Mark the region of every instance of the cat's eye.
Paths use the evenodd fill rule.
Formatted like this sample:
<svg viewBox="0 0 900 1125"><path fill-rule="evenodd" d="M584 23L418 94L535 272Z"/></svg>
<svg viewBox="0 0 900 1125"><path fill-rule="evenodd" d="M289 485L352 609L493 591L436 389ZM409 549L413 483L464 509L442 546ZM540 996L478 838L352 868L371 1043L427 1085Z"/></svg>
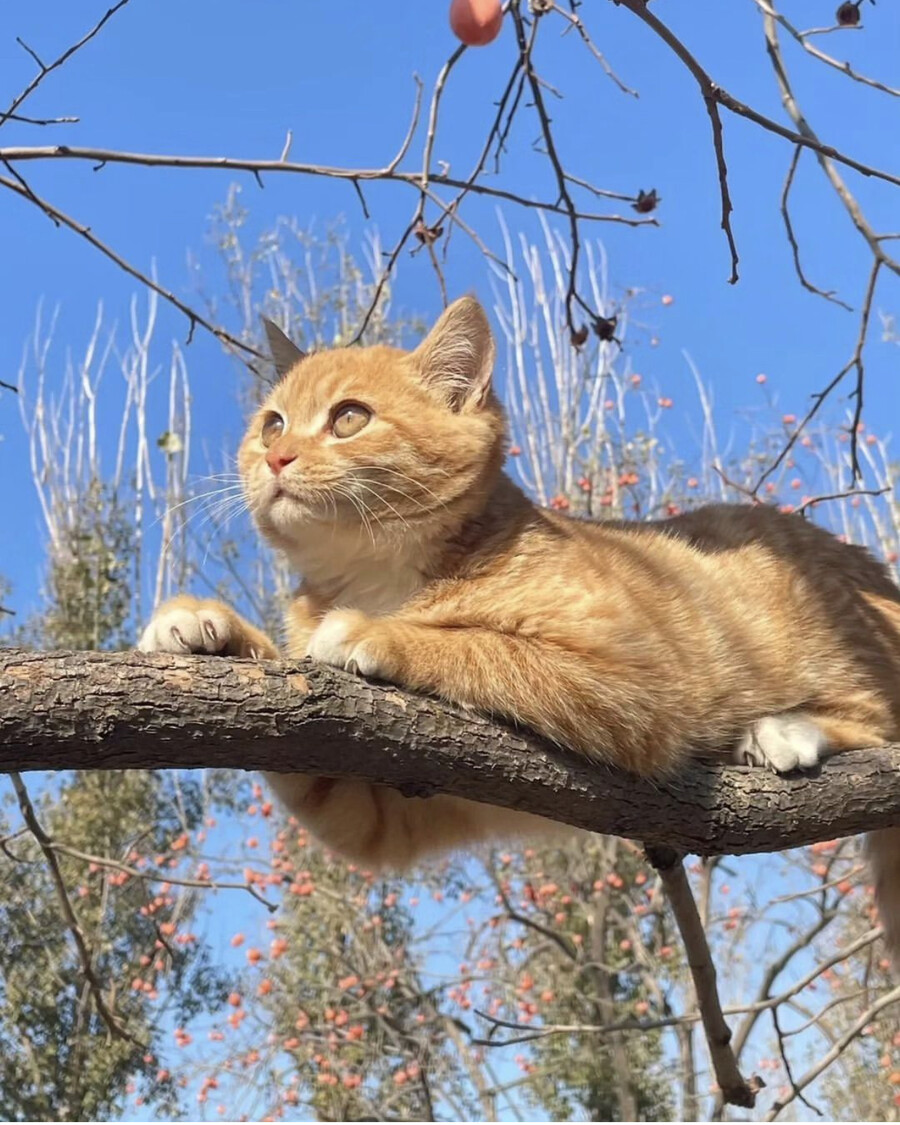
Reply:
<svg viewBox="0 0 900 1125"><path fill-rule="evenodd" d="M349 438L361 431L371 419L372 413L366 406L355 402L348 402L342 404L335 409L332 415L331 426L332 433L339 438Z"/></svg>
<svg viewBox="0 0 900 1125"><path fill-rule="evenodd" d="M267 448L284 432L285 424L283 418L275 412L268 412L264 418L260 434L261 439L263 446Z"/></svg>

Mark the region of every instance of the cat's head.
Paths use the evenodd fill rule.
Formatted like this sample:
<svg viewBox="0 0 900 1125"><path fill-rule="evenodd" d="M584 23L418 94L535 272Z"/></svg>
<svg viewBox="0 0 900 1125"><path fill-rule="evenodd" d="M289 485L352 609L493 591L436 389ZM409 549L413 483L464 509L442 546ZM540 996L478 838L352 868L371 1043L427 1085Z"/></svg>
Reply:
<svg viewBox="0 0 900 1125"><path fill-rule="evenodd" d="M269 333L276 368L282 377L250 422L239 452L239 464L252 513L261 531L282 550L297 547L323 526L359 531L374 540L422 532L477 504L501 469L504 435L504 414L490 386L495 350L487 317L477 300L467 296L449 306L420 345L411 352L384 346L334 349L305 356L277 331Z"/></svg>

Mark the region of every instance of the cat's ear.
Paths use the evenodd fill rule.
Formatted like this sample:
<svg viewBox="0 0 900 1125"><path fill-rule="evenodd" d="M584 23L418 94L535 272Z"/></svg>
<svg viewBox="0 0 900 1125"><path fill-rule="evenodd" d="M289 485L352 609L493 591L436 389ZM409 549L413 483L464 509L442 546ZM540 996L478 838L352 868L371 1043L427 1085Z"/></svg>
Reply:
<svg viewBox="0 0 900 1125"><path fill-rule="evenodd" d="M265 330L271 357L279 377L283 377L287 372L306 357L306 353L300 350L274 322L263 316L261 320Z"/></svg>
<svg viewBox="0 0 900 1125"><path fill-rule="evenodd" d="M474 296L467 296L457 300L447 307L430 332L413 354L423 381L442 395L453 409L457 412L482 406L489 394L495 357L495 346L489 322L481 305Z"/></svg>

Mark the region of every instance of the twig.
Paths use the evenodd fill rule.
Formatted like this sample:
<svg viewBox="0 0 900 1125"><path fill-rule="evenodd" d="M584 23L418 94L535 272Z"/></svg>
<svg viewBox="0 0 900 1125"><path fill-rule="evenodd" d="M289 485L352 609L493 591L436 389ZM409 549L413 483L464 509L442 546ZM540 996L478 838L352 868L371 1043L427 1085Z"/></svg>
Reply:
<svg viewBox="0 0 900 1125"><path fill-rule="evenodd" d="M823 1112L803 1095L794 1078L786 1050L783 1033L780 1025L777 1007L772 1007L771 1012L772 1020L777 1037L781 1059L793 1092L805 1105L819 1117L824 1117Z"/></svg>
<svg viewBox="0 0 900 1125"><path fill-rule="evenodd" d="M758 1090L765 1085L757 1075L748 1081L743 1078L730 1045L731 1033L723 1015L716 985L716 972L700 918L680 856L673 849L661 847L647 848L648 859L659 874L682 937L696 993L697 1000L715 1074L723 1098L726 1103L753 1108Z"/></svg>
<svg viewBox="0 0 900 1125"><path fill-rule="evenodd" d="M11 118L17 109L38 87L47 75L57 69L95 37L110 19L130 1L128 0L118 0L82 38L66 50L48 65L44 65L34 51L19 39L18 41L37 63L40 69L38 73L13 101L5 112L0 113L0 127Z"/></svg>
<svg viewBox="0 0 900 1125"><path fill-rule="evenodd" d="M19 161L64 159L85 160L101 164L124 164L149 167L191 168L209 170L241 171L251 174L293 174L347 180L397 182L418 191L421 186L421 172L395 170L391 172L386 168L352 168L267 159L250 159L227 157L212 157L157 153L141 153L82 146L56 145L52 146L8 146L0 148L0 160ZM466 190L487 198L550 214L568 216L568 210L558 202L537 199L527 195L478 181L474 182L442 174L436 177L442 185ZM656 219L590 212L577 209L577 219L587 222L610 222L634 227L659 225Z"/></svg>
<svg viewBox="0 0 900 1125"><path fill-rule="evenodd" d="M406 134L397 153L386 169L389 173L394 173L404 158L408 151L418 126L421 108L423 90L424 86L418 74L413 75L416 88L412 117Z"/></svg>
<svg viewBox="0 0 900 1125"><path fill-rule="evenodd" d="M63 116L51 118L36 118L25 115L12 113L8 115L8 119L14 121L24 124L39 126L78 123L81 119L76 116Z"/></svg>
<svg viewBox="0 0 900 1125"><path fill-rule="evenodd" d="M85 862L111 868L126 873L133 878L149 882L163 882L186 887L213 890L242 890L247 892L273 912L277 910L277 905L269 901L248 883L194 879L173 876L159 871L144 871L108 857L102 857L83 852L66 845L54 842L49 845L55 850Z"/></svg>
<svg viewBox="0 0 900 1125"><path fill-rule="evenodd" d="M640 94L619 79L603 55L595 45L582 21L575 10L567 11L558 4L550 3L548 10L554 11L564 19L568 21L570 26L567 30L575 29L585 45L595 59L601 66L606 74L617 86L624 93L638 98Z"/></svg>
<svg viewBox="0 0 900 1125"><path fill-rule="evenodd" d="M816 496L805 501L796 508L796 514L802 515L810 508L825 502L840 500L861 496L881 496L891 491L889 486L875 489L851 489L835 493ZM836 880L840 882L844 880Z"/></svg>
<svg viewBox="0 0 900 1125"><path fill-rule="evenodd" d="M769 900L769 907L795 901L799 899L821 894L825 890L832 889L866 872L867 868L862 864L858 864L844 875L825 882L821 882L804 890L785 894Z"/></svg>
<svg viewBox="0 0 900 1125"><path fill-rule="evenodd" d="M4 160L2 163L20 186L29 200L43 210L40 199L34 193L25 179L9 162ZM45 212L52 223L58 228L61 226L60 221L52 214Z"/></svg>
<svg viewBox="0 0 900 1125"><path fill-rule="evenodd" d="M782 951L775 961L769 964L759 987L757 1003L749 1008L734 1037L733 1047L736 1057L740 1058L759 1017L766 1009L779 1007L781 1003L797 994L825 970L825 966L819 964L813 974L784 992L775 1002L771 1002L770 991L775 981L795 956L808 950L814 940L833 920L836 915L835 910L823 910L813 924L796 938L792 944ZM720 1111L725 1101L721 1093L716 1100L716 1110ZM851 947L840 954L837 960L844 960L853 952Z"/></svg>
<svg viewBox="0 0 900 1125"><path fill-rule="evenodd" d="M877 236L866 219L857 201L834 166L834 155L818 142L818 138L800 108L792 89L782 58L775 19L764 12L763 23L766 45L780 91L783 105L798 130L798 136L814 143L820 166L843 204L855 226L866 242L875 258L900 276L900 263L886 254ZM889 177L890 182L900 185L900 177ZM857 167L852 162L846 162L852 167Z"/></svg>
<svg viewBox="0 0 900 1125"><path fill-rule="evenodd" d="M532 55L539 21L534 22L530 38L526 37L524 20L517 5L511 8L524 73L531 90L533 103L539 118L544 145L555 175L558 192L558 199L568 218L569 225L571 258L568 268L568 283L564 302L567 326L571 335L575 336L581 332L581 326L575 323L572 304L577 303L595 320L596 315L581 298L577 290L577 271L580 249L579 220L573 199L569 191L567 178L555 144L550 119L544 100L542 87L532 61Z"/></svg>
<svg viewBox="0 0 900 1125"><path fill-rule="evenodd" d="M495 885L509 919L544 936L554 943L569 960L577 960L577 949L568 937L515 910L511 903L507 894L499 880L495 878Z"/></svg>
<svg viewBox="0 0 900 1125"><path fill-rule="evenodd" d="M861 387L864 371L862 356L867 337L872 305L881 261L876 258L869 276L861 308L860 327L853 354L848 362L837 373L822 391L813 394L813 404L793 431L775 459L760 475L751 491L754 496L764 482L774 473L787 456L803 432L829 396L851 370L857 368L857 387L860 391L857 400L857 407L861 413ZM851 456L854 480L859 479L858 450L858 416L851 432Z"/></svg>
<svg viewBox="0 0 900 1125"><path fill-rule="evenodd" d="M767 1121L775 1121L782 1110L799 1096L801 1091L813 1081L839 1057L849 1045L853 1042L884 1008L900 1000L900 986L898 986L870 1006L858 1019L808 1071L795 1082L789 1095L776 1101L762 1120Z"/></svg>
<svg viewBox="0 0 900 1125"><path fill-rule="evenodd" d="M736 115L744 117L769 132L814 151L820 155L847 166L867 177L871 177L900 186L900 176L866 164L821 141L815 134L793 130L768 117L742 102L716 83L674 33L652 13L644 0L617 0L620 6L626 8L650 27L672 50L684 64L695 79L704 95L712 98L720 105Z"/></svg>
<svg viewBox="0 0 900 1125"><path fill-rule="evenodd" d="M793 230L793 226L788 207L789 196L802 150L800 146L796 145L782 191L780 208L787 235L792 251L795 270L801 283L808 291L840 306L848 311L852 311L852 306L835 296L835 290L825 291L812 284L805 276L800 262L799 247Z"/></svg>
<svg viewBox="0 0 900 1125"><path fill-rule="evenodd" d="M109 1008L103 995L103 988L93 966L93 957L76 916L56 857L54 843L39 822L26 787L20 774L11 770L9 774L25 822L46 858L65 920L77 948L83 972L94 999L99 1014L114 1037L129 1041L139 1046L144 1045L127 1030Z"/></svg>
<svg viewBox="0 0 900 1125"><path fill-rule="evenodd" d="M859 461L859 433L864 397L864 374L863 355L868 329L868 325L879 272L885 259L877 257L873 264L863 304L858 343L853 360L853 365L856 370L856 383L850 397L856 400L850 430L850 451L852 478L854 482L862 478L862 471Z"/></svg>
<svg viewBox="0 0 900 1125"><path fill-rule="evenodd" d="M646 0L618 0L621 4L643 21L678 54L698 83L710 121L719 183L721 204L721 227L726 236L731 257L731 274L728 281L734 285L738 279L738 254L731 224L732 205L728 183L719 105L724 104L733 109L732 99L725 100L725 92L717 85L677 38L650 10Z"/></svg>
<svg viewBox="0 0 900 1125"><path fill-rule="evenodd" d="M414 227L414 221L410 220L391 252L374 288L372 296L358 327L349 343L354 344L360 343L381 299L382 294L391 276L397 260L412 234Z"/></svg>
<svg viewBox="0 0 900 1125"><path fill-rule="evenodd" d="M479 1045L498 1047L513 1045L558 1034L595 1034L601 1036L616 1032L631 1032L640 1033L693 1024L701 1020L700 1012L694 1012L651 1020L640 1020L633 1017L608 1024L553 1024L536 1027L503 1020L479 1010L478 1014L490 1022L523 1033L520 1038L499 1041L492 1038L474 1041ZM861 950L873 944L882 936L883 931L879 928L869 932L834 956L819 964L812 971L781 993L747 1005L734 1005L723 1008L723 1016L757 1015L790 1001L836 964L840 964Z"/></svg>
<svg viewBox="0 0 900 1125"><path fill-rule="evenodd" d="M848 61L841 62L808 42L808 37L816 31L802 33L797 30L783 14L777 11L768 0L754 0L760 9L777 20L785 29L809 54L825 64L834 68L853 80L895 97L900 97L900 90L886 85L868 77L854 70ZM824 31L836 30L836 28L818 29Z"/></svg>
<svg viewBox="0 0 900 1125"><path fill-rule="evenodd" d="M24 187L14 179L0 176L0 186L7 188L37 206L52 219L78 234L128 274L162 297L186 316L190 326L187 342L190 343L195 327L200 326L228 346L261 359L266 358L259 352L209 321L181 300L173 293L139 270L96 236L91 230L34 193L31 189Z"/></svg>

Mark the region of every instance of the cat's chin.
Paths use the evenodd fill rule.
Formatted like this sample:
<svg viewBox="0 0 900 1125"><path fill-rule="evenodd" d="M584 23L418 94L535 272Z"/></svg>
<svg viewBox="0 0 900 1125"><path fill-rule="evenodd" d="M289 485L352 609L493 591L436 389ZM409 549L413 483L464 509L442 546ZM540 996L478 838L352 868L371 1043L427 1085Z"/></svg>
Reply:
<svg viewBox="0 0 900 1125"><path fill-rule="evenodd" d="M261 531L281 547L295 542L307 532L311 524L316 522L317 515L308 504L280 488L258 506L255 515L256 521Z"/></svg>

